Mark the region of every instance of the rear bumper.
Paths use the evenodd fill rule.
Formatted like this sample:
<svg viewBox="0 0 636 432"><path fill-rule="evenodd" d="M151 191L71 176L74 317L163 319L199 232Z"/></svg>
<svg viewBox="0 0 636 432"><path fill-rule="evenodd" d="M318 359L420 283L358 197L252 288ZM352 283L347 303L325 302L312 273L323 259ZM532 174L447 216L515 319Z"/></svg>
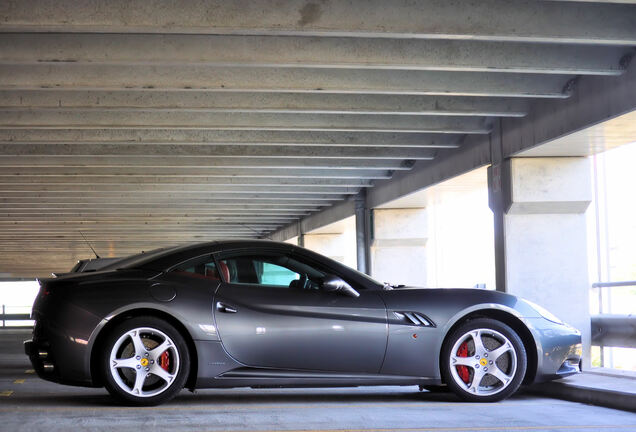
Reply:
<svg viewBox="0 0 636 432"><path fill-rule="evenodd" d="M55 354L55 350L51 348L51 344L39 341L27 340L24 343L24 352L29 358L34 370L39 377L45 380L66 385L83 386L94 386L89 377L82 379L81 375L74 373L69 373L67 366L67 362L60 362Z"/></svg>
<svg viewBox="0 0 636 432"><path fill-rule="evenodd" d="M88 338L82 330L84 326L91 328L95 320L92 316L65 302L58 302L47 306L44 311L40 308L34 308L32 315L34 320L33 338L24 342L24 350L38 376L45 380L68 385L87 386L93 386L90 367L90 351L88 347Z"/></svg>
<svg viewBox="0 0 636 432"><path fill-rule="evenodd" d="M30 361L36 373L43 379L55 382L60 382L59 374L55 370L55 364L50 351L49 346L39 345L32 340L24 341L24 350Z"/></svg>

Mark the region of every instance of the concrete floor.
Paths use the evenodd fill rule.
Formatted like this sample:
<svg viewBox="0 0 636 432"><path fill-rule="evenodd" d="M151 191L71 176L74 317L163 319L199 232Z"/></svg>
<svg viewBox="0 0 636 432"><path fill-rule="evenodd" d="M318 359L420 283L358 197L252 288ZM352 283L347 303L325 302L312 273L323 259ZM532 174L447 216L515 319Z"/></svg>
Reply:
<svg viewBox="0 0 636 432"><path fill-rule="evenodd" d="M496 404L472 404L460 402L450 394L419 393L415 387L377 387L348 389L204 390L194 394L184 391L170 403L157 407L141 409L115 406L104 389L87 389L63 386L43 381L33 374L27 358L22 354L20 341L28 337L28 332L0 331L0 431L70 431L74 430L161 431L271 431L275 430L298 431L471 431L603 431L607 430L636 431L636 414L627 412L523 394Z"/></svg>

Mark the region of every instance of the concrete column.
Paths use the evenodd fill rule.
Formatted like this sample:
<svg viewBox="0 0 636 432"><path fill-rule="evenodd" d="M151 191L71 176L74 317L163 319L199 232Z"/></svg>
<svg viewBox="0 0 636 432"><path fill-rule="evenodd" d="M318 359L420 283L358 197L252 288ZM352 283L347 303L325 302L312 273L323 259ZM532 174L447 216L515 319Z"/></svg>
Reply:
<svg viewBox="0 0 636 432"><path fill-rule="evenodd" d="M330 224L303 234L304 247L311 250L326 256L353 268L356 268L356 244L355 219L353 216L334 223Z"/></svg>
<svg viewBox="0 0 636 432"><path fill-rule="evenodd" d="M302 229L302 226L301 221L298 221L297 226L298 230L297 241L297 245L301 247L304 247L305 245L304 237L305 235Z"/></svg>
<svg viewBox="0 0 636 432"><path fill-rule="evenodd" d="M582 331L585 361L589 368L590 329L588 265L585 212L592 200L591 178L588 158L575 157L555 158L517 158L505 160L498 167L491 167L489 174L490 205L495 213L495 227L498 256L498 289L527 299L543 306L565 321Z"/></svg>
<svg viewBox="0 0 636 432"><path fill-rule="evenodd" d="M398 284L405 284L417 286L427 286L426 246L428 229L426 208L402 208L400 209L375 209L373 215L373 228L374 236L371 249L372 260L372 275L376 280Z"/></svg>
<svg viewBox="0 0 636 432"><path fill-rule="evenodd" d="M370 275L370 252L371 215L367 205L366 194L366 190L363 189L355 198L355 223L357 258L357 270Z"/></svg>

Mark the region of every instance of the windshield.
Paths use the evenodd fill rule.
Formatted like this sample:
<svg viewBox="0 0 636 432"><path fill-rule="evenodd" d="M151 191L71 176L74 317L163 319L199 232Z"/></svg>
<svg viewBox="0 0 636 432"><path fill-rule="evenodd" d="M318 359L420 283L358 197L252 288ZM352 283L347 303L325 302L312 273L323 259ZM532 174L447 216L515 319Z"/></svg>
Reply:
<svg viewBox="0 0 636 432"><path fill-rule="evenodd" d="M323 255L318 254L308 249L304 249L302 253L304 255L314 256L313 259L326 264L330 267L336 270L340 273L348 274L354 278L359 280L361 279L381 289L384 285L369 276L350 267L344 264ZM364 282L359 282L362 283L364 286Z"/></svg>

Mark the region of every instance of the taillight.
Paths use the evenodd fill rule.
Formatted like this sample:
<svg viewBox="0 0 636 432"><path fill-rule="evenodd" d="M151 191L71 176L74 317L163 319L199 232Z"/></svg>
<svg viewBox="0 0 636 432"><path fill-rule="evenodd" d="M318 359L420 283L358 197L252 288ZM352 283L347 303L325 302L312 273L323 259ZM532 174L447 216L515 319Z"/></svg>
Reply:
<svg viewBox="0 0 636 432"><path fill-rule="evenodd" d="M38 281L40 285L40 294L44 296L48 296L51 294L51 290L50 286L43 281L42 280L38 280Z"/></svg>

